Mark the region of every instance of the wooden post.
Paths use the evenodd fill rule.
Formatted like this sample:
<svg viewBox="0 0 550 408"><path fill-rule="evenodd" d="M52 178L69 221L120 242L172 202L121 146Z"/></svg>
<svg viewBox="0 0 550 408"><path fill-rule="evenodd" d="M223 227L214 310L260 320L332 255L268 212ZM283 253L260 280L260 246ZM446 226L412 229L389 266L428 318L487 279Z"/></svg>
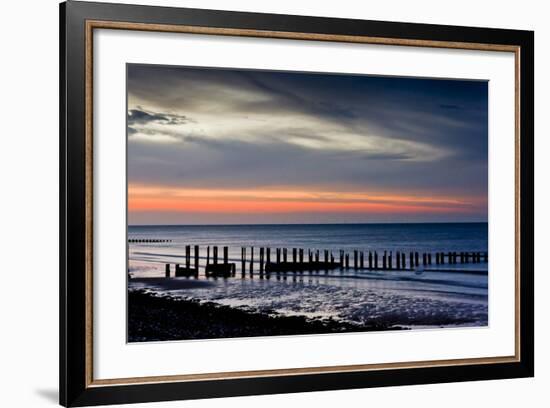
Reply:
<svg viewBox="0 0 550 408"><path fill-rule="evenodd" d="M370 270L374 269L373 268L372 260L373 261L372 253L373 252L369 251L368 260L368 269Z"/></svg>
<svg viewBox="0 0 550 408"><path fill-rule="evenodd" d="M374 251L374 269L377 270L378 268L378 256L377 251Z"/></svg>
<svg viewBox="0 0 550 408"><path fill-rule="evenodd" d="M392 263L394 262L392 260L393 256L392 251L389 252L388 265L389 269L391 270L393 267Z"/></svg>
<svg viewBox="0 0 550 408"><path fill-rule="evenodd" d="M486 252L484 252L484 256L483 260L486 264L488 261L488 253Z"/></svg>
<svg viewBox="0 0 550 408"><path fill-rule="evenodd" d="M340 250L340 269L343 269L344 265L344 251L342 250Z"/></svg>
<svg viewBox="0 0 550 408"><path fill-rule="evenodd" d="M364 269L364 253L362 249L360 252L360 268L363 269Z"/></svg>
<svg viewBox="0 0 550 408"><path fill-rule="evenodd" d="M266 264L269 263L271 263L271 250L268 246L266 249ZM266 274L266 279L269 279L270 277L270 273L266 271L265 270Z"/></svg>
<svg viewBox="0 0 550 408"><path fill-rule="evenodd" d="M345 255L345 268L348 269L349 269L349 255L347 252Z"/></svg>
<svg viewBox="0 0 550 408"><path fill-rule="evenodd" d="M302 263L303 263L304 259L304 253L303 248L300 248L299 251L299 262Z"/></svg>
<svg viewBox="0 0 550 408"><path fill-rule="evenodd" d="M200 250L198 245L195 245L194 248L194 262L195 268L198 275L199 267L199 262Z"/></svg>
<svg viewBox="0 0 550 408"><path fill-rule="evenodd" d="M358 251L356 250L354 250L354 269L357 270L358 268Z"/></svg>
<svg viewBox="0 0 550 408"><path fill-rule="evenodd" d="M166 264L165 267L165 276L166 278L170 278L170 264Z"/></svg>
<svg viewBox="0 0 550 408"><path fill-rule="evenodd" d="M264 268L264 249L262 246L260 249L260 264L259 268L260 270L260 274L261 278L263 276Z"/></svg>
<svg viewBox="0 0 550 408"><path fill-rule="evenodd" d="M331 264L334 264L334 256L332 252L332 249L330 252L330 260Z"/></svg>
<svg viewBox="0 0 550 408"><path fill-rule="evenodd" d="M226 264L228 263L228 248L229 247L225 246L223 248L223 263Z"/></svg>
<svg viewBox="0 0 550 408"><path fill-rule="evenodd" d="M213 248L213 263L216 264L218 263L218 248L219 247L215 246Z"/></svg>
<svg viewBox="0 0 550 408"><path fill-rule="evenodd" d="M316 249L315 254L315 262L319 262L319 251L320 250Z"/></svg>
<svg viewBox="0 0 550 408"><path fill-rule="evenodd" d="M249 269L249 274L251 278L253 276L253 272L254 266L253 267L254 261L254 247L251 247L251 253Z"/></svg>
<svg viewBox="0 0 550 408"><path fill-rule="evenodd" d="M410 269L414 269L414 263L413 252L410 252L409 255L409 267Z"/></svg>
<svg viewBox="0 0 550 408"><path fill-rule="evenodd" d="M241 277L244 277L246 272L246 247L242 247L241 250Z"/></svg>
<svg viewBox="0 0 550 408"><path fill-rule="evenodd" d="M297 261L297 250L298 249L294 248L292 250L292 255L293 263L296 263Z"/></svg>
<svg viewBox="0 0 550 408"><path fill-rule="evenodd" d="M207 246L207 256L206 265L209 265L210 259L210 246Z"/></svg>
<svg viewBox="0 0 550 408"><path fill-rule="evenodd" d="M402 255L401 256L402 260L401 265L402 269L406 269L406 256L404 252L400 254Z"/></svg>
<svg viewBox="0 0 550 408"><path fill-rule="evenodd" d="M422 256L422 262L423 266L426 266L427 262L427 258L426 253L423 253Z"/></svg>
<svg viewBox="0 0 550 408"><path fill-rule="evenodd" d="M276 263L279 264L281 259L281 250L280 248L276 248Z"/></svg>
<svg viewBox="0 0 550 408"><path fill-rule="evenodd" d="M419 253L417 252L415 252L415 267L418 267L419 265Z"/></svg>
<svg viewBox="0 0 550 408"><path fill-rule="evenodd" d="M186 266L186 267L189 271L190 268L191 260L191 249L190 245L186 245L185 248Z"/></svg>
<svg viewBox="0 0 550 408"><path fill-rule="evenodd" d="M287 261L287 248L283 248L283 262L286 263Z"/></svg>
<svg viewBox="0 0 550 408"><path fill-rule="evenodd" d="M427 256L428 260L428 264L430 265L432 264L432 260L431 253L428 253Z"/></svg>
<svg viewBox="0 0 550 408"><path fill-rule="evenodd" d="M397 252L397 256L395 258L395 266L399 271L401 268L401 254L398 250Z"/></svg>
<svg viewBox="0 0 550 408"><path fill-rule="evenodd" d="M383 256L383 261L382 266L384 270L387 268L387 254L385 250Z"/></svg>
<svg viewBox="0 0 550 408"><path fill-rule="evenodd" d="M329 252L328 250L324 250L324 262L328 263L329 261Z"/></svg>

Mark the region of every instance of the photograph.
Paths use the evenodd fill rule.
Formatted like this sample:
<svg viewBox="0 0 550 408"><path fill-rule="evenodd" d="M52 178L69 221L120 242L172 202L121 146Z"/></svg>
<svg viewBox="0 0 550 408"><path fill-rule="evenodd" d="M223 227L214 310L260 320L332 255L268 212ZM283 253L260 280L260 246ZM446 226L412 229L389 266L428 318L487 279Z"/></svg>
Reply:
<svg viewBox="0 0 550 408"><path fill-rule="evenodd" d="M457 78L401 77L332 72L304 72L127 63L126 67L127 223L127 271L112 271L127 274L127 339L128 343L270 336L283 336L400 330L447 330L451 328L485 328L489 326L488 243L488 81Z"/></svg>

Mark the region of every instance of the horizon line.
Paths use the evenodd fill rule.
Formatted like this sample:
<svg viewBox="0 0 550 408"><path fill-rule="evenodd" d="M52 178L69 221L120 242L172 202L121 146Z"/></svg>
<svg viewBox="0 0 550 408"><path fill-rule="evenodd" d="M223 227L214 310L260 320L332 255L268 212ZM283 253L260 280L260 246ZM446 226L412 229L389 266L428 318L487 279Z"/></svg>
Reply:
<svg viewBox="0 0 550 408"><path fill-rule="evenodd" d="M194 227L201 226L324 226L347 225L400 225L405 224L409 225L426 224L488 224L488 221L440 221L418 222L408 222L374 222L354 223L350 222L348 223L344 222L338 223L256 223L252 224L240 223L234 223L218 224L214 223L210 224L127 224L127 227L143 227L156 226L175 227L190 226Z"/></svg>

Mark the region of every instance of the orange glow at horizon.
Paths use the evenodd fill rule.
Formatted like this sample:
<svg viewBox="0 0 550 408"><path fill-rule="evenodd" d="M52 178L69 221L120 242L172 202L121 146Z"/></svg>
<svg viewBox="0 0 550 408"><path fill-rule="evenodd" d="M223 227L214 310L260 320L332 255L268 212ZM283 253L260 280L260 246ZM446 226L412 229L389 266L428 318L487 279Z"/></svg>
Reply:
<svg viewBox="0 0 550 408"><path fill-rule="evenodd" d="M486 199L479 197L467 197L467 199L454 197L433 197L418 195L405 195L382 193L359 193L324 191L299 191L288 189L267 190L255 189L192 189L136 185L128 185L128 210L138 212L153 212L234 213L238 214L255 213L311 213L315 212L338 213L409 214L418 213L455 213L465 214L478 212L482 205L486 205Z"/></svg>

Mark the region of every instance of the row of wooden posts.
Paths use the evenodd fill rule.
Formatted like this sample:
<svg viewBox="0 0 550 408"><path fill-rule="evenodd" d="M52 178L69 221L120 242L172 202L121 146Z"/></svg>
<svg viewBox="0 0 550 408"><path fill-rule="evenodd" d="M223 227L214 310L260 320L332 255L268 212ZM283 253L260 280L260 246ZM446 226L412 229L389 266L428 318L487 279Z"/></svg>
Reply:
<svg viewBox="0 0 550 408"><path fill-rule="evenodd" d="M241 273L244 277L247 271L252 275L256 266L260 274L312 271L317 271L339 269L398 270L413 270L422 266L432 265L432 260L436 265L449 264L480 263L489 261L487 252L450 252L420 253L414 250L407 253L403 251L380 251L366 251L353 250L351 260L348 252L340 249L337 260L332 251L324 250L322 260L320 250L305 250L301 248L294 248L290 251L286 248L275 248L274 254L271 248L251 248L241 247ZM219 263L218 246L208 246L206 256L205 275L229 277L236 275L236 263L229 263L229 250L227 246L222 246L223 256ZM199 277L199 267L200 249L198 245L194 246L193 254L194 260L192 267L191 263L191 245L186 245L185 250L185 265L175 264L175 276ZM165 265L165 277L171 277L170 264ZM257 253L258 261L255 266L255 257ZM210 256L212 251L212 260Z"/></svg>
<svg viewBox="0 0 550 408"><path fill-rule="evenodd" d="M170 239L128 239L128 242L131 243L165 243L172 242L172 240Z"/></svg>

